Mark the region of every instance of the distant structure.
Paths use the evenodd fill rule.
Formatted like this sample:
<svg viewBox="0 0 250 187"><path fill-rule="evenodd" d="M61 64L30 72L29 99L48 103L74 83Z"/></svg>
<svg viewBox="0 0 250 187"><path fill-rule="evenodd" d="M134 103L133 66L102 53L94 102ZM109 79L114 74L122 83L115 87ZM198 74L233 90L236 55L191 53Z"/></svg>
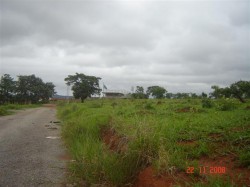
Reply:
<svg viewBox="0 0 250 187"><path fill-rule="evenodd" d="M128 92L123 90L106 90L104 91L103 92L103 97L108 98L128 98Z"/></svg>
<svg viewBox="0 0 250 187"><path fill-rule="evenodd" d="M109 90L105 84L103 82L103 86L102 93L103 97L108 98L128 98L129 96L129 92L128 92L125 90Z"/></svg>
<svg viewBox="0 0 250 187"><path fill-rule="evenodd" d="M67 96L69 95L66 96L62 95L58 95L56 94L51 97L53 98L50 98L50 101L66 100L71 100L75 98L72 96Z"/></svg>

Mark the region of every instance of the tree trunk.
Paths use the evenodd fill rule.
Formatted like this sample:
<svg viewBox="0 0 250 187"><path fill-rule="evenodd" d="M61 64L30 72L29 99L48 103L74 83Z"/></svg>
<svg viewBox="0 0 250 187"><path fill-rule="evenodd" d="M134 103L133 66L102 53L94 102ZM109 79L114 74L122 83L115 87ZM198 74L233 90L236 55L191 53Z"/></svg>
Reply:
<svg viewBox="0 0 250 187"><path fill-rule="evenodd" d="M81 98L81 103L84 103L84 98Z"/></svg>

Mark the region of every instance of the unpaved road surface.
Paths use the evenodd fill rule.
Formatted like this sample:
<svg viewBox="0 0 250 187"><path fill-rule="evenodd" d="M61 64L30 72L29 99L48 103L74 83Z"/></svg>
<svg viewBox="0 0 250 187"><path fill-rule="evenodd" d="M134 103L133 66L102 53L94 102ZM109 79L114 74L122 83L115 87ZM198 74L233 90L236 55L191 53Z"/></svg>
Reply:
<svg viewBox="0 0 250 187"><path fill-rule="evenodd" d="M60 138L60 125L52 122L57 121L56 116L56 109L52 107L41 107L39 108L22 110L13 115L0 117L0 187L29 187L44 186L48 187L53 186L62 186L63 179L66 171L66 160L59 158L63 158L65 154L65 149Z"/></svg>

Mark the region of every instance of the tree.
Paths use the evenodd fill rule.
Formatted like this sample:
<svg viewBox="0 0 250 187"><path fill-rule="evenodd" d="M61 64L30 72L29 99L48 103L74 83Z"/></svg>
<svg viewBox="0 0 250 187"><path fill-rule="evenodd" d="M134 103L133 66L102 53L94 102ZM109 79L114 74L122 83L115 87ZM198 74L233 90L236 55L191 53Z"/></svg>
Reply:
<svg viewBox="0 0 250 187"><path fill-rule="evenodd" d="M141 86L136 86L136 90L135 93L132 94L132 97L138 99L143 99L147 98L147 96L144 92L144 88Z"/></svg>
<svg viewBox="0 0 250 187"><path fill-rule="evenodd" d="M183 93L177 92L179 93L174 94L174 98L180 99L189 98L189 94L187 93Z"/></svg>
<svg viewBox="0 0 250 187"><path fill-rule="evenodd" d="M191 98L198 98L198 95L195 93L191 93Z"/></svg>
<svg viewBox="0 0 250 187"><path fill-rule="evenodd" d="M149 98L150 94L151 95L156 98L158 99L166 97L165 96L166 92L167 92L165 88L158 86L152 86L148 87L146 92Z"/></svg>
<svg viewBox="0 0 250 187"><path fill-rule="evenodd" d="M211 86L211 87L214 91L210 93L211 96L215 98L221 98L223 96L222 91L222 90L219 86L215 85Z"/></svg>
<svg viewBox="0 0 250 187"><path fill-rule="evenodd" d="M1 77L0 82L0 104L4 104L6 102L13 102L15 90L15 82L12 77L8 74L5 74Z"/></svg>
<svg viewBox="0 0 250 187"><path fill-rule="evenodd" d="M250 81L239 81L237 82L236 82L230 85L230 89L232 96L238 99L243 103L245 103L245 98L250 98Z"/></svg>
<svg viewBox="0 0 250 187"><path fill-rule="evenodd" d="M203 92L202 91L201 97L203 98L207 98L207 94Z"/></svg>
<svg viewBox="0 0 250 187"><path fill-rule="evenodd" d="M51 82L46 82L48 83L44 83L41 88L40 90L41 94L40 95L40 99L44 100L42 101L44 102L48 102L51 97L55 94L56 94L55 89L54 91L55 85Z"/></svg>
<svg viewBox="0 0 250 187"><path fill-rule="evenodd" d="M72 85L72 89L74 97L77 99L81 98L81 102L85 102L84 101L87 97L91 97L91 95L96 94L100 94L101 89L99 87L99 81L101 78L93 76L89 76L81 73L77 73L74 75L67 75L69 76L64 79L65 80L67 85Z"/></svg>
<svg viewBox="0 0 250 187"><path fill-rule="evenodd" d="M23 75L18 76L18 80L16 86L17 86L16 91L16 96L19 103L39 103L37 102L42 101L44 102L48 101L50 97L52 97L53 94L55 94L54 88L55 88L54 84L49 82L50 83L44 83L41 78L37 77L33 74L34 75L27 75L23 76Z"/></svg>
<svg viewBox="0 0 250 187"><path fill-rule="evenodd" d="M174 94L172 93L166 93L165 97L169 99L174 98Z"/></svg>
<svg viewBox="0 0 250 187"><path fill-rule="evenodd" d="M211 88L215 90L211 93L210 93L212 97L219 98L223 97L227 98L234 97L238 99L243 103L245 102L244 98L250 98L250 81L239 81L230 85L230 87L220 88L218 87L220 86L212 86Z"/></svg>

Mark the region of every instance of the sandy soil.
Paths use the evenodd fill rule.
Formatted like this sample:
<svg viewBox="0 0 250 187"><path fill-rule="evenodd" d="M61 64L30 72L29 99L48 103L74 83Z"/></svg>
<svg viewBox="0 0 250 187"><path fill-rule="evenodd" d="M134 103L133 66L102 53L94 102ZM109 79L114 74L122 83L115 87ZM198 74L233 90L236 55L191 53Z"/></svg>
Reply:
<svg viewBox="0 0 250 187"><path fill-rule="evenodd" d="M32 109L28 109L20 111L13 115L0 117L0 186L7 187L23 186L27 187L36 186L60 186L62 185L66 170L66 160L61 159L66 153L61 139L60 138L60 126L57 122L56 116L56 108L49 106L51 107L43 107Z"/></svg>

